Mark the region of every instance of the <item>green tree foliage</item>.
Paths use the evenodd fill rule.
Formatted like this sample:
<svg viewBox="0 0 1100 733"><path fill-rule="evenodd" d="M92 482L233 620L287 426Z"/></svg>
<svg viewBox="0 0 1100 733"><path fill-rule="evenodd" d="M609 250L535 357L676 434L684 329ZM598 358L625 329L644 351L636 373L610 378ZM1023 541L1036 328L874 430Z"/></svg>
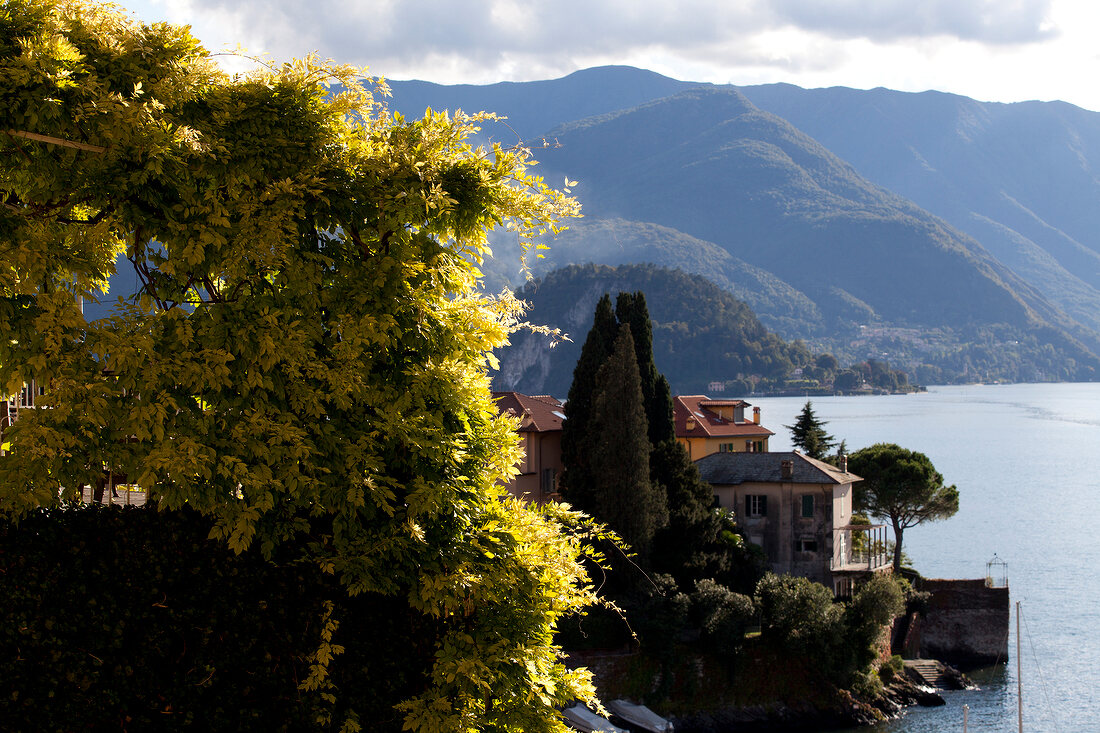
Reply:
<svg viewBox="0 0 1100 733"><path fill-rule="evenodd" d="M497 487L519 453L510 422L495 415L484 367L515 325L515 303L478 295L476 263L487 254L487 229L503 223L528 241L578 211L575 203L530 176L527 150L473 149L466 143L480 118L436 113L409 122L391 115L353 68L307 59L235 77L221 73L185 27L134 23L114 7L75 1L13 0L0 7L0 201L0 386L11 392L32 379L49 388L39 409L22 417L10 432L11 454L0 460L0 511L12 520L67 499L110 467L146 487L163 510L187 506L209 517L212 535L239 552L255 545L269 556L285 545L340 581L350 595L369 593L404 599L406 612L440 620L429 683L400 706L411 730L560 730L554 706L593 693L585 672L567 671L550 639L556 620L590 601L579 556L585 543L565 527L578 519L557 509L535 510L508 501ZM88 323L76 301L96 298L121 253L142 283L139 297L117 305L111 318ZM338 633L320 646L303 688L328 695L325 669L340 640Z"/></svg>
<svg viewBox="0 0 1100 733"><path fill-rule="evenodd" d="M862 375L858 370L852 369L847 369L838 373L834 380L834 389L841 392L851 392L860 389L864 383Z"/></svg>
<svg viewBox="0 0 1100 733"><path fill-rule="evenodd" d="M691 596L692 617L695 624L701 631L701 641L710 648L721 654L733 657L740 651L744 643L745 632L756 616L756 607L753 599L748 596L734 592L711 579L703 579L695 583L695 589Z"/></svg>
<svg viewBox="0 0 1100 733"><path fill-rule="evenodd" d="M812 408L812 402L807 400L794 425L784 427L791 431L792 442L795 447L801 449L804 454L812 458L821 460L836 443L832 435L826 432L824 427L827 423L818 419Z"/></svg>
<svg viewBox="0 0 1100 733"><path fill-rule="evenodd" d="M894 570L899 573L902 563L902 543L904 529L926 522L935 521L951 517L959 510L959 493L954 485L945 485L942 476L925 454L903 448L895 444L880 443L855 452L849 458L848 469L864 479L854 485L854 509L872 516L889 519L894 529Z"/></svg>
<svg viewBox="0 0 1100 733"><path fill-rule="evenodd" d="M592 414L592 403L596 389L596 374L609 355L619 329L609 295L605 294L598 302L595 311L593 324L588 333L573 372L573 377L564 410L566 416L562 437L562 458L564 469L561 481L564 496L575 502L569 492L582 492L599 479L603 466L594 462L598 457L591 452L589 429L589 424Z"/></svg>
<svg viewBox="0 0 1100 733"><path fill-rule="evenodd" d="M805 658L812 668L825 675L828 680L840 686L848 686L865 675L877 656L876 646L891 620L904 610L904 596L896 581L890 577L876 577L860 588L850 604L837 603L827 587L804 578L768 573L759 583L755 597L764 637L793 657L798 656Z"/></svg>
<svg viewBox="0 0 1100 733"><path fill-rule="evenodd" d="M654 361L651 319L643 292L619 292L612 310L610 294L603 295L597 303L593 321L576 364L566 406L562 442L564 472L562 481L564 497L621 532L616 519L605 515L583 497L595 487L618 480L612 476L619 468L597 445L614 434L627 446L637 437L623 432L639 431L650 439L650 485L667 498L666 518L653 541L654 551L646 554L656 570L673 575L689 587L694 580L730 568L733 563L726 548L719 543L720 521L710 509L712 491L701 479L683 447L676 441L672 415L672 399L668 382L658 370ZM609 347L626 330L630 330L641 388L641 422L617 421L606 423L607 432L592 429L597 416L593 403L598 392L613 388L596 374L609 359ZM629 496L622 500L627 503L637 500Z"/></svg>
<svg viewBox="0 0 1100 733"><path fill-rule="evenodd" d="M587 487L574 487L569 495L580 507L616 531L644 561L649 557L653 537L668 521L667 502L664 487L651 481L649 459L650 445L646 436L641 384L630 326L623 324L609 356L596 372L596 389L593 396L589 432L593 453L600 458L600 477Z"/></svg>

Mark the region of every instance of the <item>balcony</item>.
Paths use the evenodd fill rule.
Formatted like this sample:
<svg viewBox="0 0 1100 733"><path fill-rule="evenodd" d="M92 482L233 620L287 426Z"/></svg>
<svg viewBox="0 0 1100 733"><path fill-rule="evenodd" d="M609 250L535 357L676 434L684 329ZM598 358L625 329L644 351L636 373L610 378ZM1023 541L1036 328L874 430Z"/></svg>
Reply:
<svg viewBox="0 0 1100 733"><path fill-rule="evenodd" d="M892 564L892 554L887 548L886 525L853 524L834 528L834 551L830 563L830 570L835 574L856 574L874 572L884 569Z"/></svg>

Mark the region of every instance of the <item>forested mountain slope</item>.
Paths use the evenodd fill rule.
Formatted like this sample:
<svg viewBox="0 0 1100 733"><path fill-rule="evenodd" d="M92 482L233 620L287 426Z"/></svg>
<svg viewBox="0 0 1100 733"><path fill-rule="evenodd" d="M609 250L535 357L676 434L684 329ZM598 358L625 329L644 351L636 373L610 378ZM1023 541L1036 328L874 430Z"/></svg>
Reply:
<svg viewBox="0 0 1100 733"><path fill-rule="evenodd" d="M647 265L625 265L618 267L589 265L565 267L527 284L518 295L530 304L529 321L563 330L571 340L549 348L549 338L524 331L513 336L512 345L498 351L502 363L494 379L494 388L563 397L568 393L574 365L592 321L596 303L604 293L610 293L613 300L619 292L643 291L653 323L653 348L657 369L667 377L674 393L705 393L709 381L753 374L769 379L783 380L793 368L810 363L813 357L804 345L788 343L766 329L745 304L706 279L677 270Z"/></svg>
<svg viewBox="0 0 1100 733"><path fill-rule="evenodd" d="M538 152L547 178L575 178L587 218L535 272L571 262L658 262L708 276L756 308L762 320L788 338L803 337L818 347L852 358L884 357L911 369L932 364L947 379L1092 379L1100 363L1100 299L1092 283L1100 257L1085 235L1095 214L1091 160L1096 146L1091 130L1100 116L1066 105L986 105L950 95L908 95L882 90L805 90L779 85L744 89L677 81L628 67L601 67L551 81L473 87L449 87L395 81L393 107L415 114L428 103L437 108L490 109L509 116L514 129L488 125L485 136L505 142L546 138L551 144ZM518 282L518 271L487 264L487 283ZM1043 188L1066 189L1055 202L1041 200ZM512 253L506 239L497 246L504 262ZM903 195L928 204L937 217ZM1063 365L1055 372L1039 363ZM1067 224L1076 212L1083 223Z"/></svg>
<svg viewBox="0 0 1100 733"><path fill-rule="evenodd" d="M842 308L837 290L868 305L880 319L900 325L957 327L1002 322L1025 327L1060 314L978 245L907 201L862 179L850 166L779 117L758 109L734 89L694 89L633 109L564 125L551 132L562 144L541 155L547 170L566 172L581 182L575 189L590 215L656 222L712 242L738 258L769 271L814 298L828 318Z"/></svg>
<svg viewBox="0 0 1100 733"><path fill-rule="evenodd" d="M842 88L805 90L788 84L739 88L754 104L779 115L852 164L865 177L909 199L980 241L984 247L1071 316L1095 329L1100 324L1100 115L1062 102L984 103L964 97L936 92L911 94L882 89L865 91Z"/></svg>

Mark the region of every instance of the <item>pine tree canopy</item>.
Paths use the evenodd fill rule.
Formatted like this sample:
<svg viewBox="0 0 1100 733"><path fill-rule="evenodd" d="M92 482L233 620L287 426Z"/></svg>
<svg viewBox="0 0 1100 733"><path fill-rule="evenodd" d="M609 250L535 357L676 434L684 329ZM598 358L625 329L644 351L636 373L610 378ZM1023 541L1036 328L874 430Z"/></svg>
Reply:
<svg viewBox="0 0 1100 733"><path fill-rule="evenodd" d="M818 419L813 410L811 401L807 401L793 426L783 426L791 431L793 445L809 457L821 460L825 458L831 448L837 444L834 438L823 429L827 423Z"/></svg>

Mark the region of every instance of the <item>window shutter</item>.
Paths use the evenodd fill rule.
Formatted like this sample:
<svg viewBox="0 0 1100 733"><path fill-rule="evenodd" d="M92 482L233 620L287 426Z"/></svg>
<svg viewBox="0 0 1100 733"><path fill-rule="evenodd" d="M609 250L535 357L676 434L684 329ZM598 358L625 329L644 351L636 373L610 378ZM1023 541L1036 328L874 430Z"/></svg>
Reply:
<svg viewBox="0 0 1100 733"><path fill-rule="evenodd" d="M767 508L767 495L760 495L759 500L760 512L761 516L767 516L768 513Z"/></svg>

